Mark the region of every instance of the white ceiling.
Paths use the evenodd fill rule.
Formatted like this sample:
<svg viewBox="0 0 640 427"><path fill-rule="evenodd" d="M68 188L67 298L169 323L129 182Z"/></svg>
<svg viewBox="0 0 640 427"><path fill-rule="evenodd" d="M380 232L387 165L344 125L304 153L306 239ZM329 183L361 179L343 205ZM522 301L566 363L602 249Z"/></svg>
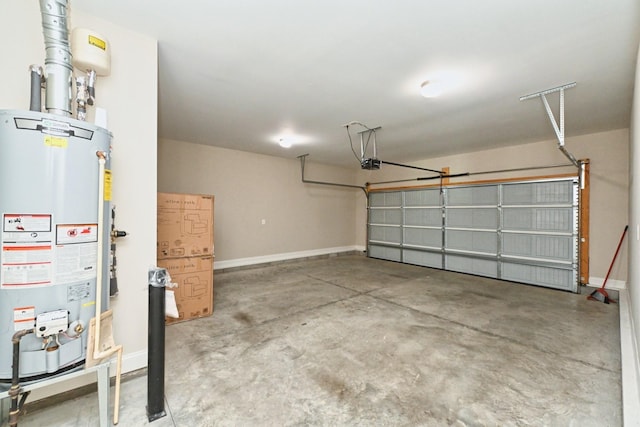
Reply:
<svg viewBox="0 0 640 427"><path fill-rule="evenodd" d="M377 133L378 156L386 161L400 162L555 138L541 100L518 101L520 96L576 81L577 86L565 92L566 137L629 126L636 58L640 34L640 2L636 0L305 0L184 0L177 2L150 0L84 0L72 2L73 7L159 40L159 137L292 158L308 152L312 161L357 167L343 124L354 121L381 128ZM451 87L437 98L420 97L419 86L425 80L443 80L451 80ZM295 133L293 148L283 149L276 143L283 132ZM557 111L558 94L548 96ZM352 126L354 138L362 127Z"/></svg>

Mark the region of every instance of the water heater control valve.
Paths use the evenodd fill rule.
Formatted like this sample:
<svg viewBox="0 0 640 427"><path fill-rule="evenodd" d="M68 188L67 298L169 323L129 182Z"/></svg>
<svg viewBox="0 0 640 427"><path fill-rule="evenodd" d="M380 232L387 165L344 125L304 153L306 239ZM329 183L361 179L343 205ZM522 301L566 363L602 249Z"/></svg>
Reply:
<svg viewBox="0 0 640 427"><path fill-rule="evenodd" d="M69 326L69 312L66 310L56 310L48 312L41 313L36 316L35 333L37 337L48 337L56 334L65 332Z"/></svg>

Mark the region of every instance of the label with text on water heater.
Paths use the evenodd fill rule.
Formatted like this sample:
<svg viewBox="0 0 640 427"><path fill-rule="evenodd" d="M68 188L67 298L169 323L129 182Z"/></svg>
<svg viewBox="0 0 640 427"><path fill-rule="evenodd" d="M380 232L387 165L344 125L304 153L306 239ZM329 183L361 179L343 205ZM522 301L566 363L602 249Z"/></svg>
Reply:
<svg viewBox="0 0 640 427"><path fill-rule="evenodd" d="M71 125L68 123L64 121L59 121L48 119L44 119L43 117L42 121L42 125L44 129L51 130L64 131L68 131L71 129Z"/></svg>
<svg viewBox="0 0 640 427"><path fill-rule="evenodd" d="M49 147L62 148L67 148L68 146L68 138L64 137L48 135L44 135L44 144Z"/></svg>
<svg viewBox="0 0 640 427"><path fill-rule="evenodd" d="M51 215L47 214L41 214L37 215L29 214L3 214L3 242L6 236L5 233L14 232L20 233L47 232L51 232Z"/></svg>
<svg viewBox="0 0 640 427"><path fill-rule="evenodd" d="M14 308L14 331L18 331L33 328L35 320L35 306L29 306L23 307Z"/></svg>
<svg viewBox="0 0 640 427"><path fill-rule="evenodd" d="M60 224L56 225L56 245L60 245L75 244L97 242L98 238L97 225L95 222L90 224Z"/></svg>
<svg viewBox="0 0 640 427"><path fill-rule="evenodd" d="M52 260L53 256L51 224L51 215L43 214L39 215L23 214L3 214L3 221L2 238L0 242L0 247L2 263L0 267L0 288L7 289L23 289L27 287L37 287L51 285L52 275Z"/></svg>
<svg viewBox="0 0 640 427"><path fill-rule="evenodd" d="M89 224L57 224L56 230L55 279L56 283L71 283L81 281L90 280L96 277L97 271L97 242L98 238L97 223Z"/></svg>
<svg viewBox="0 0 640 427"><path fill-rule="evenodd" d="M106 169L104 172L104 201L111 201L112 195L112 175L111 170Z"/></svg>

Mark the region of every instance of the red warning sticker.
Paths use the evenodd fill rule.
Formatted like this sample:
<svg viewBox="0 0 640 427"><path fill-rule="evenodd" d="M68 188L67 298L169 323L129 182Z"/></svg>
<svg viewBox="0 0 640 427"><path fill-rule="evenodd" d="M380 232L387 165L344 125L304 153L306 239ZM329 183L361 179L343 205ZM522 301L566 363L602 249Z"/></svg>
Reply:
<svg viewBox="0 0 640 427"><path fill-rule="evenodd" d="M97 242L98 238L97 224L60 224L56 226L56 245L62 245L84 243L90 243Z"/></svg>

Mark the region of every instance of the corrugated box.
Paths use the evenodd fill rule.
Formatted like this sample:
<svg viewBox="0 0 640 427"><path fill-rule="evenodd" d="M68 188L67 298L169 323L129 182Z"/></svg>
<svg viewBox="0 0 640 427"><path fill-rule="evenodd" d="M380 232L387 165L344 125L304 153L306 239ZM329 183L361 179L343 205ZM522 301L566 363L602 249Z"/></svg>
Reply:
<svg viewBox="0 0 640 427"><path fill-rule="evenodd" d="M174 288L167 288L174 291L179 314L180 318L176 319L167 317L167 323L177 322L190 319L210 316L213 312L213 257L187 257L171 259L158 260L158 267L165 268L170 274L172 283L179 285Z"/></svg>
<svg viewBox="0 0 640 427"><path fill-rule="evenodd" d="M157 226L157 260L163 259L198 256L214 256L214 235L213 231L214 215L214 195L202 195L167 193L158 193Z"/></svg>

